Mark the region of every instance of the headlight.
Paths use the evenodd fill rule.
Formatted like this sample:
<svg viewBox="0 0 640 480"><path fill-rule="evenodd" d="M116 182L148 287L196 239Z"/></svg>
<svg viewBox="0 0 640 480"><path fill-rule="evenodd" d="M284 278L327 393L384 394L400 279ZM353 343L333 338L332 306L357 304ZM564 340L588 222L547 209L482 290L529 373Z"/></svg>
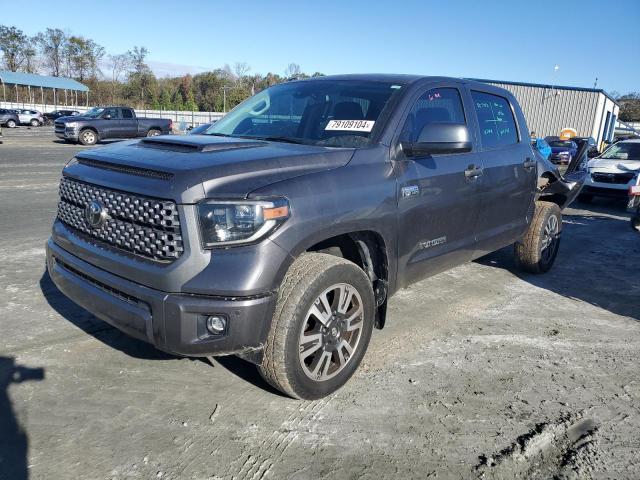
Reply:
<svg viewBox="0 0 640 480"><path fill-rule="evenodd" d="M66 122L65 125L66 128L76 128L78 126L78 122Z"/></svg>
<svg viewBox="0 0 640 480"><path fill-rule="evenodd" d="M283 198L270 201L221 201L211 200L200 203L197 208L202 240L204 248L212 248L224 246L252 243L262 238L273 230L288 218L290 213L288 201Z"/></svg>

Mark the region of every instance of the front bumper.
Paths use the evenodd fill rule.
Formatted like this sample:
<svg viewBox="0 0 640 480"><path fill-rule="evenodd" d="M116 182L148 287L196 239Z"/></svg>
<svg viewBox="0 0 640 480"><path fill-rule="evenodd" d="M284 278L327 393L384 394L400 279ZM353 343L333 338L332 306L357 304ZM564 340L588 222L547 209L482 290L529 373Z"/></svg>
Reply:
<svg viewBox="0 0 640 480"><path fill-rule="evenodd" d="M79 137L79 133L77 129L69 128L65 128L64 130L60 130L56 129L55 134L58 138L66 140L70 140L77 141Z"/></svg>
<svg viewBox="0 0 640 480"><path fill-rule="evenodd" d="M232 297L169 293L143 286L107 272L90 264L71 254L49 239L46 246L47 254L47 269L52 280L59 290L70 299L99 318L133 337L150 343L160 349L177 355L194 356L204 356L259 352L265 343L275 306L276 296L272 293L247 297ZM228 322L226 333L220 336L215 336L208 333L205 326L206 318L213 314L224 315Z"/></svg>
<svg viewBox="0 0 640 480"><path fill-rule="evenodd" d="M583 193L597 196L617 198L628 197L629 187L635 184L635 179L631 179L626 183L607 183L594 181L590 173L588 176L583 189ZM608 173L607 171L602 173Z"/></svg>

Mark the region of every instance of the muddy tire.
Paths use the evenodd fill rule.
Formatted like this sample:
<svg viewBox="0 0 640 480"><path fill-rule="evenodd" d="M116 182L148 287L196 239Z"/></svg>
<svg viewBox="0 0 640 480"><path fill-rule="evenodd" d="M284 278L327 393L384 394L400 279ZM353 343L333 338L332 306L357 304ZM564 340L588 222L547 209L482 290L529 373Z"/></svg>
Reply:
<svg viewBox="0 0 640 480"><path fill-rule="evenodd" d="M543 273L548 271L552 266L557 255L560 243L560 236L562 225L562 216L560 208L555 203L540 201L535 203L535 211L533 219L522 239L515 244L515 256L516 262L521 269L533 273Z"/></svg>
<svg viewBox="0 0 640 480"><path fill-rule="evenodd" d="M85 129L80 132L78 138L79 142L83 145L88 146L95 145L98 140L98 136L96 132L90 129Z"/></svg>
<svg viewBox="0 0 640 480"><path fill-rule="evenodd" d="M161 130L152 128L148 131L146 136L149 137L157 136L162 134Z"/></svg>
<svg viewBox="0 0 640 480"><path fill-rule="evenodd" d="M259 370L264 379L275 388L294 398L311 400L321 398L334 392L346 383L358 367L367 349L374 323L375 305L371 283L365 272L352 262L335 256L319 253L308 253L300 256L290 267L279 291L276 308Z"/></svg>

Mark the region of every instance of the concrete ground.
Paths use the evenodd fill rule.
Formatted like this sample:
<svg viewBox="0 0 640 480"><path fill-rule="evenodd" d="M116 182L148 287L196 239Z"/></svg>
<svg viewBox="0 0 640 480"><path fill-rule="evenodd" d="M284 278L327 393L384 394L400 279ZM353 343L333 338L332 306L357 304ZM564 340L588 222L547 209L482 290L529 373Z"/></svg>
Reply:
<svg viewBox="0 0 640 480"><path fill-rule="evenodd" d="M387 328L375 332L363 366L343 389L323 401L295 401L277 394L262 381L252 365L234 358L221 358L212 366L203 361L169 356L124 335L86 313L60 295L44 273L44 246L56 209L57 185L62 166L82 147L55 142L50 128L5 130L5 142L0 147L0 252L0 479L90 479L161 478L165 479L506 478L638 478L640 474L640 237L630 229L624 205L605 201L566 210L561 250L554 269L541 277L517 272L508 249L421 282L397 294L390 302Z"/></svg>

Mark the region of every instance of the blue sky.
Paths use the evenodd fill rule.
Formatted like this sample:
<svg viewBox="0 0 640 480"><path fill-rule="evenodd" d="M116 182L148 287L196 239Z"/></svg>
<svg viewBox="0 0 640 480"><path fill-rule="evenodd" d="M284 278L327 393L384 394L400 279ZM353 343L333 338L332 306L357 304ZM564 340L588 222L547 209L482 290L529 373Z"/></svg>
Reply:
<svg viewBox="0 0 640 480"><path fill-rule="evenodd" d="M145 45L150 51L149 62L159 74L195 72L237 62L247 62L254 73L283 72L289 63L296 62L308 73L392 72L456 76L592 87L597 76L599 88L622 93L640 90L640 0L528 1L358 1L215 1L187 2L156 0L90 2L90 8L60 8L60 2L0 0L1 24L15 25L31 35L47 27L57 27L92 38L112 53L120 53L136 45ZM555 63L561 67L554 73Z"/></svg>

